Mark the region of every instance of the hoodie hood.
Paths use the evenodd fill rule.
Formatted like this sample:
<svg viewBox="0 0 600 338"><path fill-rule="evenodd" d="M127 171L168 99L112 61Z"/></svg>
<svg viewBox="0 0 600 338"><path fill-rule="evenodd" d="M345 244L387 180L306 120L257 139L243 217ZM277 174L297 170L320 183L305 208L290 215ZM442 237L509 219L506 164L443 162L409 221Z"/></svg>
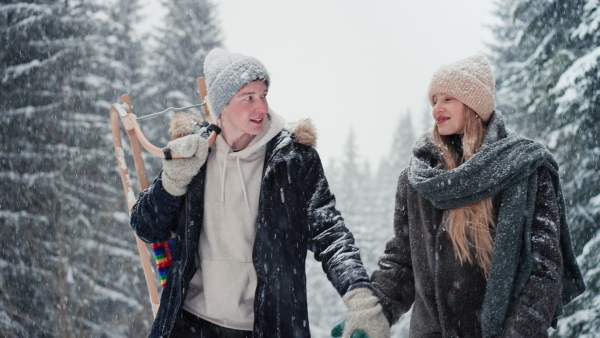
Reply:
<svg viewBox="0 0 600 338"><path fill-rule="evenodd" d="M225 203L226 190L231 190L231 185L226 185L226 180L232 179L232 173L228 174L228 168L232 166L237 167L237 175L239 178L239 187L243 194L246 208L249 214L253 214L254 207L251 202L254 197L254 192L257 188L256 181L261 182L254 174L249 177L249 173L254 173L263 165L266 152L266 144L282 130L285 124L285 120L280 116L270 110L266 124L263 132L255 136L254 138L246 148L234 152L221 135L217 136L215 143L211 148L216 151L211 156L213 161L216 161L221 168L220 180L221 202ZM213 164L209 162L209 167ZM250 170L247 168L255 168ZM250 183L254 180L254 184Z"/></svg>

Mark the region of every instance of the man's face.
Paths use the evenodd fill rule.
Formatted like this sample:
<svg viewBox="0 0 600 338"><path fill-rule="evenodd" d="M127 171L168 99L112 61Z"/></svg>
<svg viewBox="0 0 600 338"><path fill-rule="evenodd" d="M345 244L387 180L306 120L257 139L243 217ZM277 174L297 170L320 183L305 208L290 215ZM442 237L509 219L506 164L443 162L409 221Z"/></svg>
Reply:
<svg viewBox="0 0 600 338"><path fill-rule="evenodd" d="M266 98L268 90L265 82L258 81L254 81L247 84L238 91L224 108L221 112L221 118L223 126L226 126L230 135L236 138L240 137L244 134L256 135L261 133L264 129L268 111L268 103Z"/></svg>

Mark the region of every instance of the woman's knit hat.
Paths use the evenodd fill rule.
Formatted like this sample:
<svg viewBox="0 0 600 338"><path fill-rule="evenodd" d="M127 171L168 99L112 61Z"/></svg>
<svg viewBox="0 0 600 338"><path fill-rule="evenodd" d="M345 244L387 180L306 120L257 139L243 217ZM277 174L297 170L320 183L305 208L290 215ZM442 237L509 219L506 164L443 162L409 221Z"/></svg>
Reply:
<svg viewBox="0 0 600 338"><path fill-rule="evenodd" d="M428 97L431 104L433 107L433 95L437 93L444 93L454 97L475 111L484 122L488 121L495 106L495 100L494 96L495 88L495 82L493 72L490 64L487 58L483 55L477 54L441 67L433 74L429 88Z"/></svg>
<svg viewBox="0 0 600 338"><path fill-rule="evenodd" d="M204 63L204 71L208 97L210 104L212 114L219 118L222 110L229 102L239 89L248 83L257 80L265 81L268 87L270 80L269 73L263 64L256 58L237 53L231 53L219 48L210 51L206 57Z"/></svg>

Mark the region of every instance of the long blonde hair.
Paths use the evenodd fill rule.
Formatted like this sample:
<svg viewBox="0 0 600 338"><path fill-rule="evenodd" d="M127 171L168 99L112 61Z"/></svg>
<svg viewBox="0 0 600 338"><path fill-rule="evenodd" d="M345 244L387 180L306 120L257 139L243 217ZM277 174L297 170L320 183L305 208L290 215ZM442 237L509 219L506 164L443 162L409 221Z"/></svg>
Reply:
<svg viewBox="0 0 600 338"><path fill-rule="evenodd" d="M445 211L443 221L450 237L456 254L462 265L466 262L471 264L475 261L482 269L487 279L490 270L493 247L492 231L495 231L496 224L491 197L489 197L471 204ZM462 147L463 153L461 158L452 145L449 137L440 134L436 125L433 130L433 139L441 154L445 170L451 170L464 163L480 150L487 127L473 110L465 105L465 124L462 139Z"/></svg>

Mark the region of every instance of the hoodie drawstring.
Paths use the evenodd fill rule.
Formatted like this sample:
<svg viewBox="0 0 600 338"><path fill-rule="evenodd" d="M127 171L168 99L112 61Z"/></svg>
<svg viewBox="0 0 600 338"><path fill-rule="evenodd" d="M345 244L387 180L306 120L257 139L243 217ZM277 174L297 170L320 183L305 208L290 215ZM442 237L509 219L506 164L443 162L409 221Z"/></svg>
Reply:
<svg viewBox="0 0 600 338"><path fill-rule="evenodd" d="M225 193L225 179L227 163L227 154L226 154L224 159L223 170L221 177L221 202L224 203L225 201L224 195Z"/></svg>
<svg viewBox="0 0 600 338"><path fill-rule="evenodd" d="M243 175L240 163L240 156L236 156L236 160L239 177L240 177L242 190L247 209L250 215L252 215L250 207L249 202L246 186ZM221 202L224 203L225 201L225 179L227 167L228 157L229 152L225 155L222 174L221 177Z"/></svg>
<svg viewBox="0 0 600 338"><path fill-rule="evenodd" d="M240 164L240 158L241 157L237 156L237 162L238 172L240 176L242 189L248 212L251 216L251 211L247 194L246 186L242 172Z"/></svg>

